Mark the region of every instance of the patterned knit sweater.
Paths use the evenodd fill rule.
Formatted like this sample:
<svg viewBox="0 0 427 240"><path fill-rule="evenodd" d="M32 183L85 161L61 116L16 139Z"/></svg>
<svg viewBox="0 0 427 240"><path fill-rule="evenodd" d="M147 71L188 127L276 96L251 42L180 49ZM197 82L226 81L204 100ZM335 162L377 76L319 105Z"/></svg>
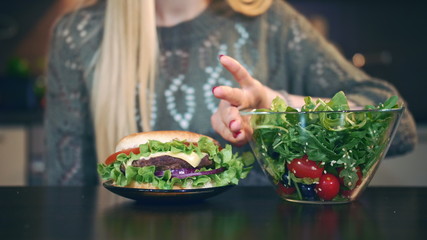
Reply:
<svg viewBox="0 0 427 240"><path fill-rule="evenodd" d="M218 55L223 54L232 56L245 66L252 76L273 89L285 90L292 94L322 97L330 97L335 93L343 89L349 99L360 105L377 104L398 93L394 87L385 81L372 78L345 60L335 48L321 37L311 26L307 20L285 2L277 0L266 13L257 17L247 17L233 12L223 0L214 0L208 9L194 19L174 26L158 28L160 47L160 70L156 86L156 98L152 112L153 117L152 126L154 130L182 129L209 135L219 139L210 126L210 117L215 111L219 101L212 96L211 88L220 85L238 86L231 76L219 63ZM45 115L47 184L54 185L97 184L96 161L94 142L94 131L89 106L93 72L102 38L105 2L101 2L95 5L65 16L56 24L51 45L48 78L47 107ZM414 121L410 113L406 111L388 155L405 153L412 150L417 140ZM240 184L247 185L268 183L258 167Z"/></svg>

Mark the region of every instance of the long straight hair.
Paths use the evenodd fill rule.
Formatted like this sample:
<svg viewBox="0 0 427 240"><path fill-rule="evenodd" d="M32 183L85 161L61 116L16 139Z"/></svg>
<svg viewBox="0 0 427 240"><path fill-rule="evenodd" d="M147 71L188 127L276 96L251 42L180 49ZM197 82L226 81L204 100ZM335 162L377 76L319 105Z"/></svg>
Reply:
<svg viewBox="0 0 427 240"><path fill-rule="evenodd" d="M136 112L137 105L141 116L141 124L144 131L150 131L151 106L154 94L154 80L156 76L156 66L158 51L158 43L155 19L155 0L111 0L107 2L104 30L99 57L95 70L91 96L91 107L95 131L96 149L99 162L103 162L107 156L113 152L116 143L121 138L137 131ZM139 96L138 105L135 96Z"/></svg>

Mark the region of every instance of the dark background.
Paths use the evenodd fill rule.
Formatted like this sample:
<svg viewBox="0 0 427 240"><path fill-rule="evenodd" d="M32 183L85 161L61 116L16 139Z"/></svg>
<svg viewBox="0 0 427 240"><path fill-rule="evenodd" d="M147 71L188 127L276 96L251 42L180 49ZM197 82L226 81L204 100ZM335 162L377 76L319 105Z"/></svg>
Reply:
<svg viewBox="0 0 427 240"><path fill-rule="evenodd" d="M371 75L389 81L395 85L406 100L418 123L427 123L426 108L423 99L424 93L427 89L425 65L427 49L427 15L422 1L403 1L397 2L373 0L369 1L361 0L357 1L351 0L340 1L326 0L288 0L294 7L309 18L320 17L326 21L329 30L327 36L342 52L346 58L351 60L355 53L359 53L365 56L366 63L362 68ZM41 107L41 89L32 92L37 84L35 80L43 77L43 69L45 62L49 25L55 14L59 14L62 8L71 6L67 0L16 0L12 1L0 1L0 115L6 111L26 111ZM14 56L29 62L10 61ZM50 20L48 14L52 15Z"/></svg>
<svg viewBox="0 0 427 240"><path fill-rule="evenodd" d="M1 0L0 3L0 73L4 73L8 58L16 54L17 49L24 39L35 27L43 16L50 8L55 0ZM39 46L33 46L37 48Z"/></svg>
<svg viewBox="0 0 427 240"><path fill-rule="evenodd" d="M356 52L364 55L366 59L366 65L362 67L368 74L388 81L395 85L406 100L409 107L418 123L427 123L427 108L423 97L427 90L427 68L426 64L427 44L427 15L422 1L411 0L407 1L349 0L342 1L324 0L313 1L295 0L288 0L294 7L309 18L320 15L326 19L329 25L328 38L337 45L347 59L351 59Z"/></svg>

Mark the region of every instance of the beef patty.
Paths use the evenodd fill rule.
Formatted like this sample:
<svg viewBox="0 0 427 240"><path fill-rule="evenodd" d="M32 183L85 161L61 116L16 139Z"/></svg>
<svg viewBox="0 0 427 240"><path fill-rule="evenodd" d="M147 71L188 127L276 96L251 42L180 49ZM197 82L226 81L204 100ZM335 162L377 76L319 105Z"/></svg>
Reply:
<svg viewBox="0 0 427 240"><path fill-rule="evenodd" d="M131 165L134 167L139 167L152 166L152 165L156 166L156 171L162 171L167 170L174 169L193 168L189 163L179 158L174 157L166 155L162 155L164 156L153 157L148 159L134 160ZM213 161L209 159L209 155L205 155L201 160L199 164L196 168L207 167L209 167L213 165ZM121 169L124 173L123 165Z"/></svg>

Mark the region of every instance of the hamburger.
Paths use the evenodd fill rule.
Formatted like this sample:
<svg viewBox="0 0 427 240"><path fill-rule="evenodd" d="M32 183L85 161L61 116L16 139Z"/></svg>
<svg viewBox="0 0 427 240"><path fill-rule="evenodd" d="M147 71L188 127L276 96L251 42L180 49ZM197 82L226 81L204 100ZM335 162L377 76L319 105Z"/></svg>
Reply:
<svg viewBox="0 0 427 240"><path fill-rule="evenodd" d="M151 131L132 134L121 139L116 146L115 152L108 157L104 163L98 164L98 173L103 180L110 181L116 186L135 188L156 189L186 189L216 187L232 184L238 184L239 180L245 178L252 168L253 158L251 154L244 153L241 157L239 153L233 153L231 145L227 145L222 149L219 142L205 135L186 131Z"/></svg>

